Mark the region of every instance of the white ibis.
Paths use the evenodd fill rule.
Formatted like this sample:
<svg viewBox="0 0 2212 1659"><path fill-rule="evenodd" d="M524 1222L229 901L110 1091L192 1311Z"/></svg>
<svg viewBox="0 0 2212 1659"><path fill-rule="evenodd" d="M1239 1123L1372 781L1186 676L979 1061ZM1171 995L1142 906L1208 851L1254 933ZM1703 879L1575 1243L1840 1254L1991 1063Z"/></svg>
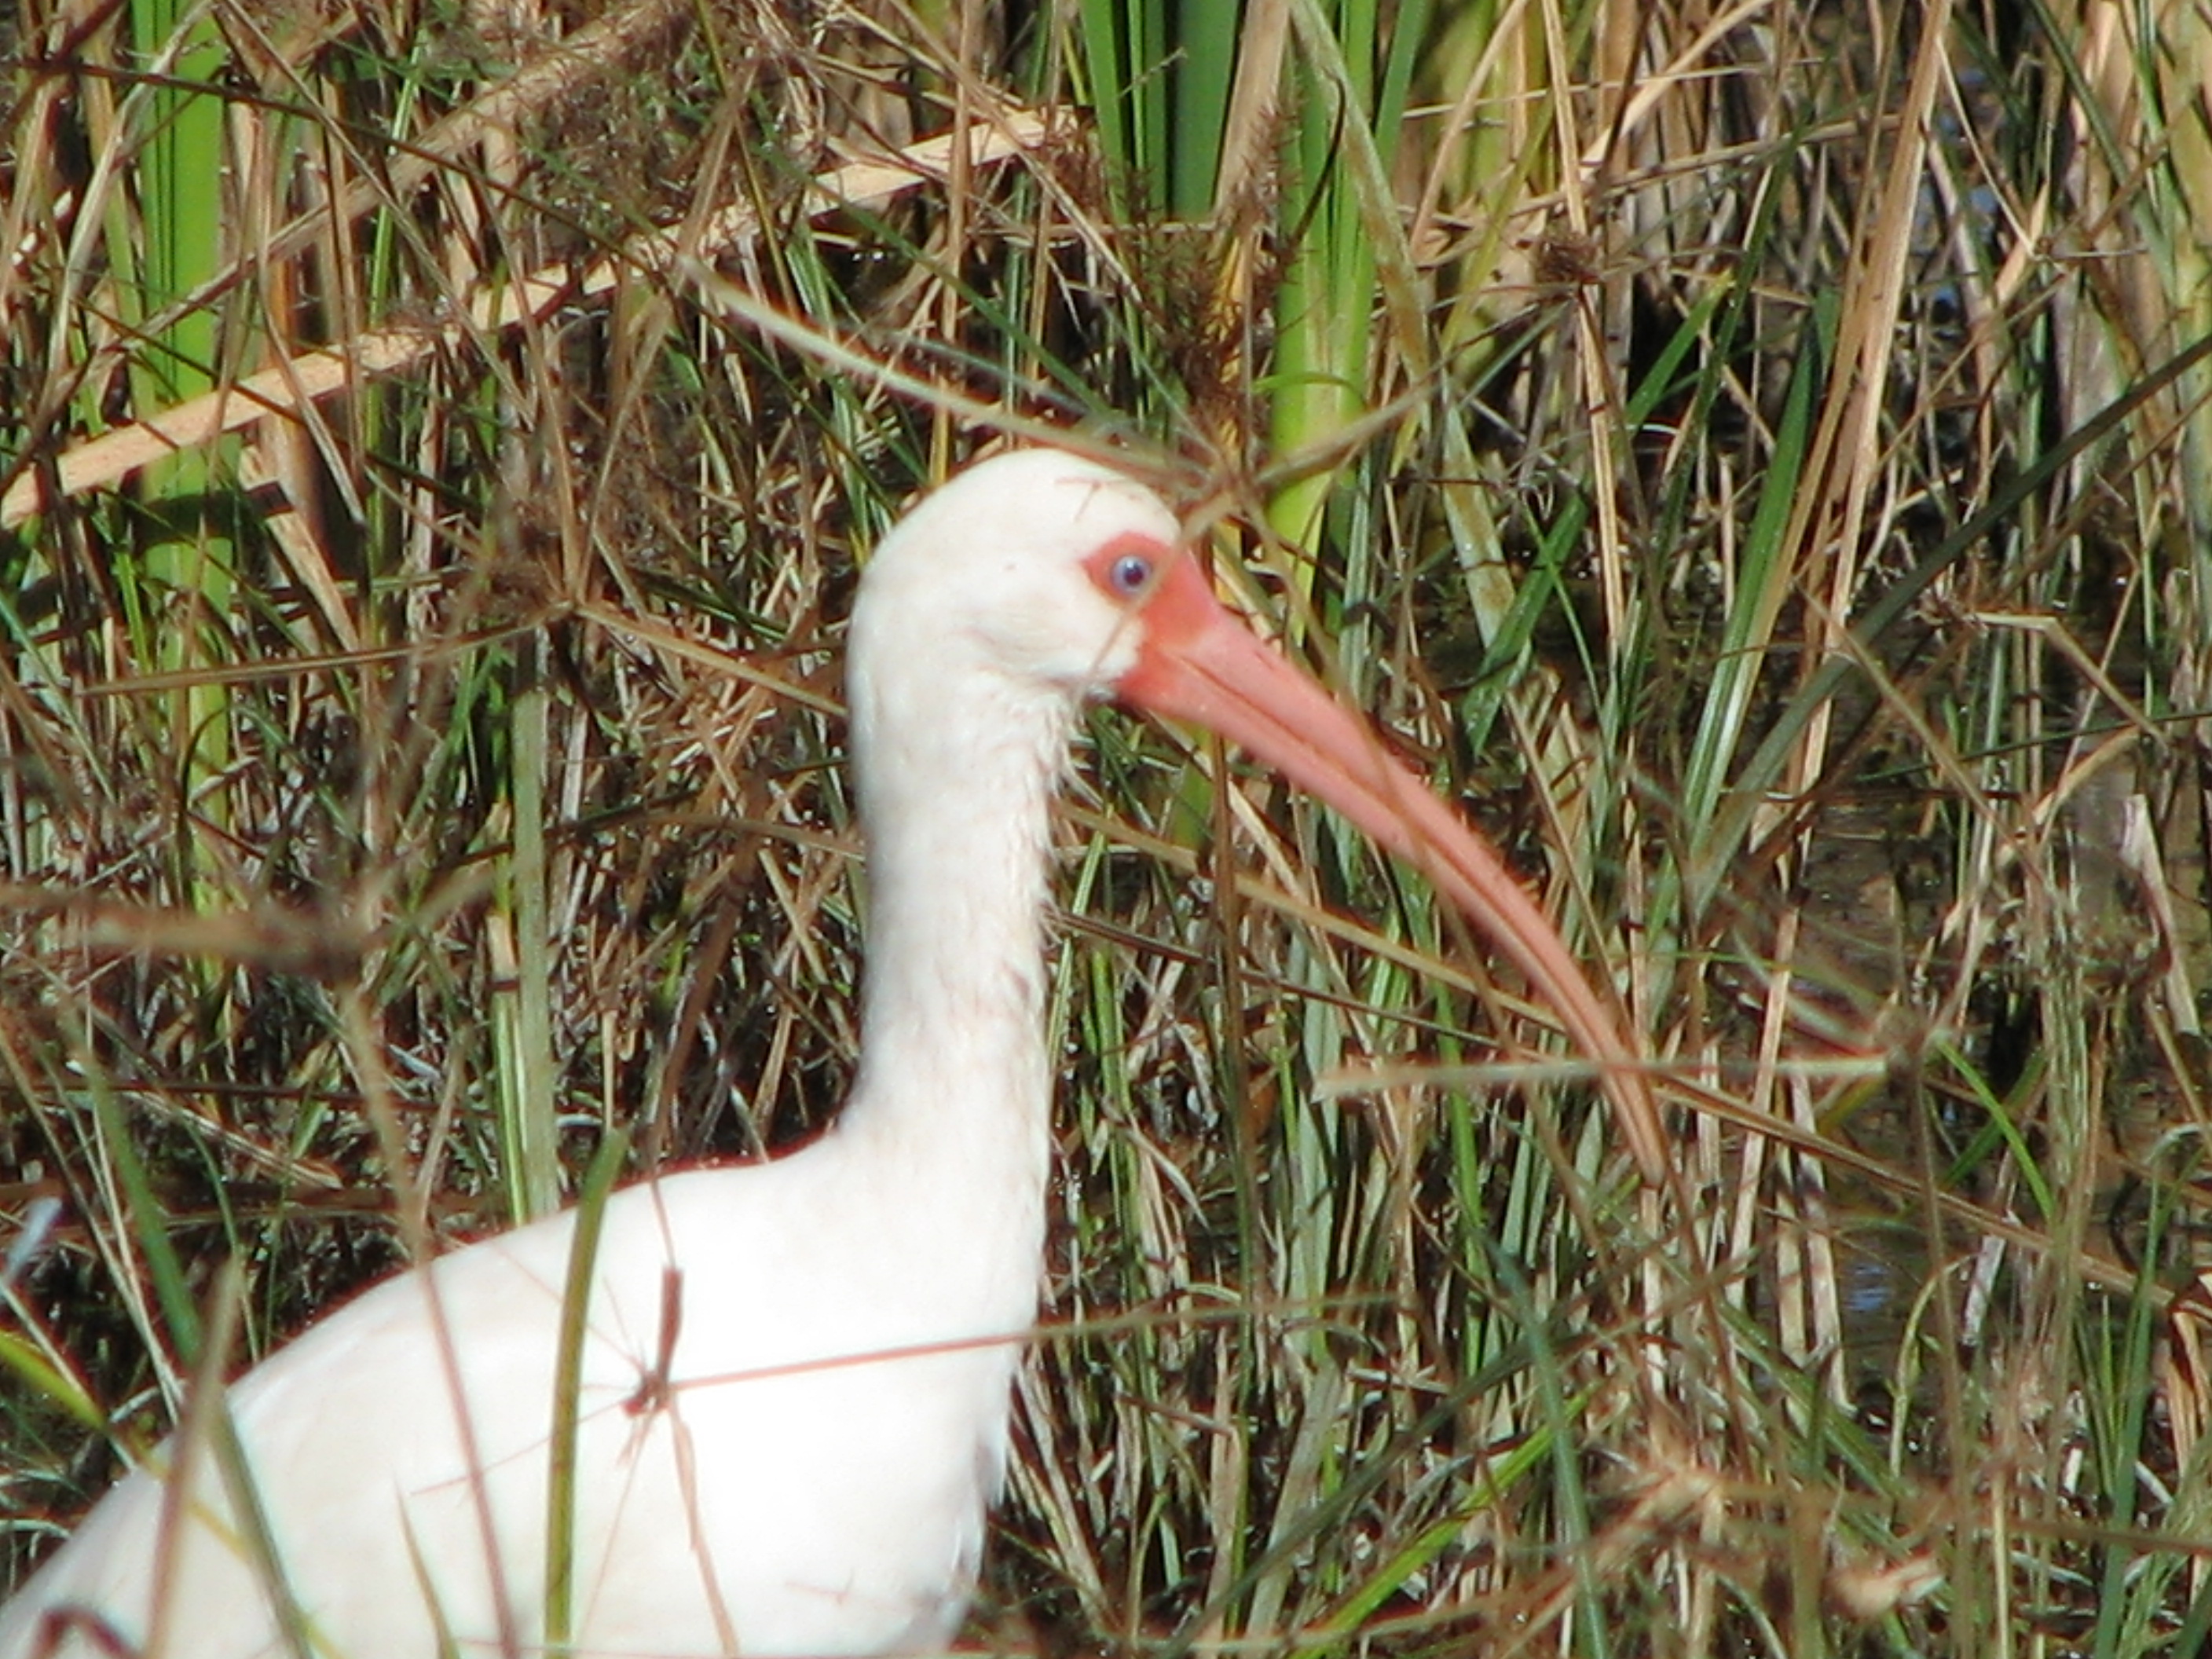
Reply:
<svg viewBox="0 0 2212 1659"><path fill-rule="evenodd" d="M869 954L858 1079L832 1131L778 1160L677 1174L620 1192L605 1206L583 1344L566 1638L577 1655L807 1656L937 1650L962 1620L1006 1453L1010 1382L1036 1305L1049 1157L1050 1065L1041 1029L1049 806L1080 706L1103 696L1215 729L1336 806L1442 884L1553 1008L1600 1073L1647 1172L1661 1158L1656 1120L1619 1022L1493 853L1387 755L1369 730L1222 610L1159 498L1109 468L1035 449L981 463L928 498L882 542L863 581L849 635L853 743L869 842ZM549 1468L564 1283L579 1231L571 1212L462 1249L378 1285L250 1371L227 1396L276 1559L244 1544L215 1455L166 1447L117 1486L0 1616L0 1659L138 1653L149 1659L240 1659L293 1650L358 1659L540 1654L548 1640Z"/></svg>

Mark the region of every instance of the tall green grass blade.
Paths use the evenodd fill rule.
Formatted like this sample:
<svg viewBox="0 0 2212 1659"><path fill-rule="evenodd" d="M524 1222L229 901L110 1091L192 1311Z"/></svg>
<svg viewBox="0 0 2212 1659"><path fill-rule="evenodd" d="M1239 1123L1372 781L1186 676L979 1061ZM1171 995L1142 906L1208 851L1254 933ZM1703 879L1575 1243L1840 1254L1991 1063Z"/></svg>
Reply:
<svg viewBox="0 0 2212 1659"><path fill-rule="evenodd" d="M513 694L510 729L512 851L505 872L505 915L498 919L513 967L512 977L494 991L492 1011L500 1129L510 1211L519 1223L551 1212L560 1203L559 1133L560 1091L553 1051L551 1002L556 969L546 895L550 878L545 842L548 694L530 665L535 652L526 652L522 683Z"/></svg>
<svg viewBox="0 0 2212 1659"><path fill-rule="evenodd" d="M1796 584L1797 568L1787 536L1813 432L1814 394L1827 375L1826 343L1833 335L1832 306L1817 308L1806 319L1759 495L1734 573L1735 600L1725 619L1712 679L1692 744L1680 802L1685 837L1701 859L1691 873L1692 917L1701 914L1701 902L1713 891L1735 849L1711 831L1735 760L1741 750L1753 692L1771 646L1774 627Z"/></svg>
<svg viewBox="0 0 2212 1659"><path fill-rule="evenodd" d="M1239 6L1206 3L1207 0L1182 0L1173 14L1179 38L1173 72L1172 112L1169 129L1173 136L1167 208L1173 218L1194 222L1204 217L1212 204L1233 87L1239 29Z"/></svg>
<svg viewBox="0 0 2212 1659"><path fill-rule="evenodd" d="M554 1392L548 1462L544 1640L550 1656L568 1653L573 1632L578 1490L578 1439L581 1407L583 1351L590 1329L591 1297L607 1200L627 1164L629 1135L618 1128L603 1140L578 1190L576 1221L562 1302L562 1316L552 1384Z"/></svg>

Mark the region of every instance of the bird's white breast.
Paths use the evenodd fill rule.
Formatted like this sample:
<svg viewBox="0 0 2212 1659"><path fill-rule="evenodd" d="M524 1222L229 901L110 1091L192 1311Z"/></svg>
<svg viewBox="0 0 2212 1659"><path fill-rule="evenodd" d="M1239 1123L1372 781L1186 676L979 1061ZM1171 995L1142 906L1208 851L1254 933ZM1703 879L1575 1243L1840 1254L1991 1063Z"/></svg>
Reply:
<svg viewBox="0 0 2212 1659"><path fill-rule="evenodd" d="M773 1164L684 1175L617 1194L606 1212L583 1370L572 1631L577 1651L773 1655L909 1650L941 1645L960 1620L1002 1464L1008 1384L1033 1303L1033 1246L1024 1282L951 1302L929 1239L912 1231L913 1206L874 1204L836 1136ZM469 1249L376 1288L257 1370L230 1401L295 1595L337 1653L428 1656L446 1635L468 1654L498 1650L495 1582L523 1617L517 1639L537 1648L558 1316L574 1226L565 1215ZM143 1473L125 1481L0 1623L0 1656L33 1651L40 1610L74 1602L97 1611L136 1646L151 1629L143 1570L165 1524L158 1483ZM165 1581L166 1625L196 1652L273 1653L283 1650L257 1571L221 1532L227 1508L204 1459L194 1489L204 1507ZM674 1369L660 1387L666 1262L698 1263L678 1282ZM453 1338L449 1348L419 1340L433 1291ZM467 1402L479 1479L471 1480L453 1372ZM484 1516L498 1547L499 1574L487 1566Z"/></svg>

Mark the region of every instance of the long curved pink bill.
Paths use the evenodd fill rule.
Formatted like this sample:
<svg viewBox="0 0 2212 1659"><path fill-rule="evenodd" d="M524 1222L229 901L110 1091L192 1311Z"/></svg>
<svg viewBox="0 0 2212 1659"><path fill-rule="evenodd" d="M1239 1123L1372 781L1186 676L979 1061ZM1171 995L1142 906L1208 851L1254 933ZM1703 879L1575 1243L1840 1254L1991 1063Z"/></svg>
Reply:
<svg viewBox="0 0 2212 1659"><path fill-rule="evenodd" d="M1647 1179L1657 1184L1667 1177L1666 1143L1649 1083L1609 998L1601 998L1553 927L1486 841L1387 751L1372 729L1242 625L1218 602L1194 561L1178 555L1164 568L1140 614L1144 636L1138 662L1116 687L1122 701L1153 714L1212 729L1341 812L1377 843L1419 867L1452 900L1557 1014L1571 1038L1595 1066L1627 1144Z"/></svg>

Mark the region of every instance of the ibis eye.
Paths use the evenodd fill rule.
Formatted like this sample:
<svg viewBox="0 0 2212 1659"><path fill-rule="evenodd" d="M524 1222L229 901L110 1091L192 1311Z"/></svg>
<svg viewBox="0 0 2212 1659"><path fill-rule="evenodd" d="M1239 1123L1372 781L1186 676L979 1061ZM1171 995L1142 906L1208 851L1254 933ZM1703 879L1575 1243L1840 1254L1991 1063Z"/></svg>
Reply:
<svg viewBox="0 0 2212 1659"><path fill-rule="evenodd" d="M1137 553L1124 553L1115 558L1106 570L1106 584L1115 595L1133 599L1140 595L1152 580L1154 566L1150 559Z"/></svg>

